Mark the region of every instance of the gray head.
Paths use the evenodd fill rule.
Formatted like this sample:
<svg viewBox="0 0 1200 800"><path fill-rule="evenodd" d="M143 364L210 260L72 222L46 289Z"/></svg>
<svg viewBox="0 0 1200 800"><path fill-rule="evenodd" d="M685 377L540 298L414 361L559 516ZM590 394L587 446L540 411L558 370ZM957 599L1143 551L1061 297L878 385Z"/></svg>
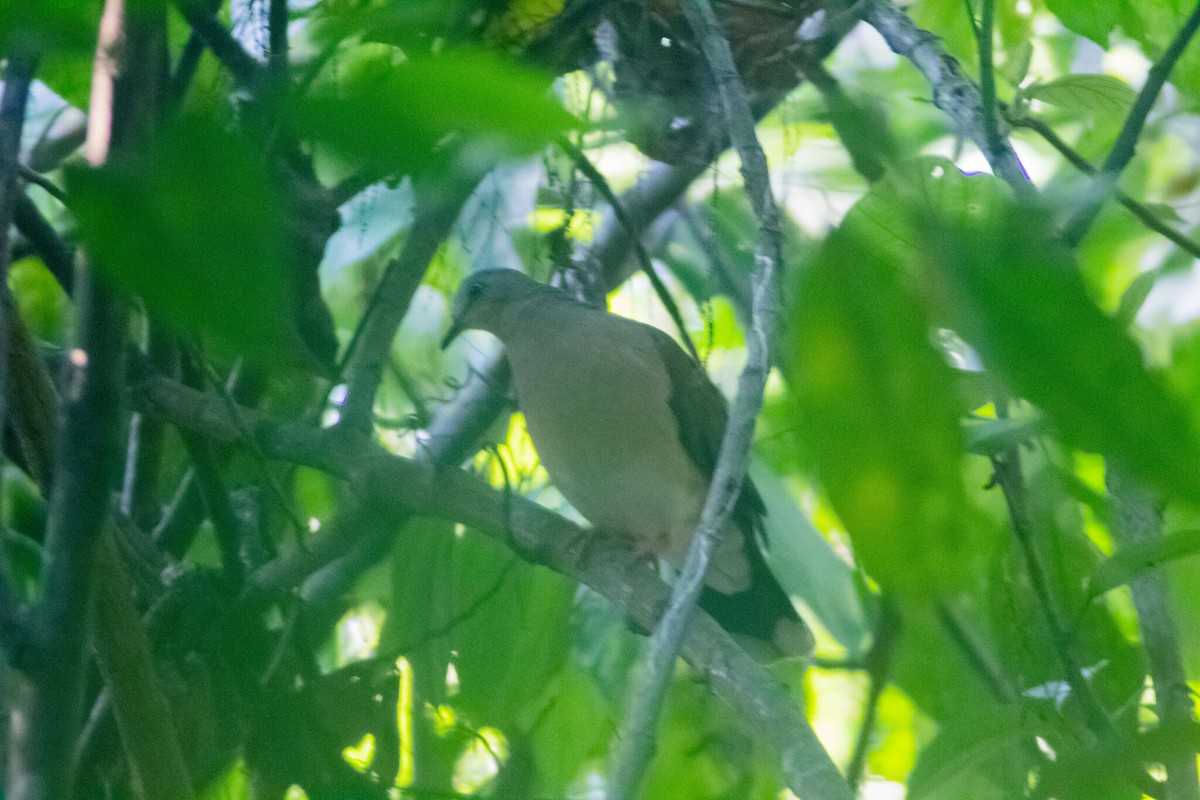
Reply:
<svg viewBox="0 0 1200 800"><path fill-rule="evenodd" d="M497 333L503 311L511 304L534 294L557 291L537 282L517 271L508 269L490 269L476 272L462 282L453 302L451 326L441 344L444 349L462 330L479 329Z"/></svg>

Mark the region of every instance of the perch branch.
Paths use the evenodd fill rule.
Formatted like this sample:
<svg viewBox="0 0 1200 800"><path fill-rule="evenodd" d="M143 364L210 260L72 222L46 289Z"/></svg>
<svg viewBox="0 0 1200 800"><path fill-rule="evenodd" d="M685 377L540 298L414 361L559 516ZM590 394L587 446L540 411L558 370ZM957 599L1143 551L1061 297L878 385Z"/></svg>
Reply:
<svg viewBox="0 0 1200 800"><path fill-rule="evenodd" d="M584 583L614 602L639 629L652 630L667 601L668 589L650 570L631 568L631 555L616 545L592 538L567 520L519 496L508 497L465 472L440 470L426 463L392 455L373 444L356 444L337 433L297 423L276 422L245 408L240 415L263 451L271 458L304 465L350 482L351 487L396 517L419 515L457 521L506 544L527 560L544 565ZM849 790L813 732L801 710L764 668L744 653L712 619L700 613L686 634L681 654L723 699L739 710L757 734L765 736L779 751L789 787L803 797L850 798ZM135 398L143 409L219 442L241 443L241 429L222 401L163 378L149 378L136 389ZM306 548L309 552L327 546L325 529L309 538ZM366 536L372 528L360 528L329 547L345 547L349 538ZM249 584L260 584L271 564L250 575ZM297 548L278 562L296 561ZM295 582L305 577L302 570L293 571Z"/></svg>

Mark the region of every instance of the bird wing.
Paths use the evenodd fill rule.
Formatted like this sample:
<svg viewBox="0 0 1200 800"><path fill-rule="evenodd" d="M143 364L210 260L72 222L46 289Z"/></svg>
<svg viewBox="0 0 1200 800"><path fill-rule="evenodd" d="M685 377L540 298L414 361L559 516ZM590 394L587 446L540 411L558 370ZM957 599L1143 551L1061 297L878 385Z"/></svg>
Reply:
<svg viewBox="0 0 1200 800"><path fill-rule="evenodd" d="M688 455L705 476L711 480L714 473L727 420L726 402L722 394L711 381L702 367L686 354L670 336L655 328L648 328L670 379L669 405L677 420L681 442ZM745 531L760 531L759 519L766 514L765 504L748 475L744 481L734 515Z"/></svg>

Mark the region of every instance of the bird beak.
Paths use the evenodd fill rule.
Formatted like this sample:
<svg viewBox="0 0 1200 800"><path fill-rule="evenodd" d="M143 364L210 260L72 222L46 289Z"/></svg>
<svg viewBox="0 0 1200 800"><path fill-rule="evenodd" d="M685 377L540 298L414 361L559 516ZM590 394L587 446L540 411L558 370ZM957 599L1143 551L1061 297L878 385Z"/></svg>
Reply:
<svg viewBox="0 0 1200 800"><path fill-rule="evenodd" d="M442 341L440 346L442 350L445 350L451 343L464 329L459 320L456 319L452 321L451 326Z"/></svg>

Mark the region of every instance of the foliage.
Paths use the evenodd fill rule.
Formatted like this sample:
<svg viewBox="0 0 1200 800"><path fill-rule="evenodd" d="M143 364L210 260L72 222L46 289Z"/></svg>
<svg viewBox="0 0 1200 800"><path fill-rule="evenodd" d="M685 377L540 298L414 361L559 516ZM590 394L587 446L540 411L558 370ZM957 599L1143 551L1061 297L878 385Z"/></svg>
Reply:
<svg viewBox="0 0 1200 800"><path fill-rule="evenodd" d="M92 93L98 3L0 3L6 101L0 108L0 227L8 230L5 353L0 633L15 674L38 686L38 620L63 587L49 578L62 563L87 570L95 548L53 537L54 496L89 484L113 500L103 526L125 566L98 579L126 586L144 625L118 630L102 605L94 635L143 642L158 684L139 688L172 722L195 797L599 797L643 640L622 612L644 601L630 578L621 597L579 583L528 538L526 498L573 520L507 401L491 338L472 335L440 350L453 291L472 270L506 265L608 300L610 309L691 338L715 383L732 393L745 353L757 224L725 148L718 96L676 2L612 3L603 22L557 0L127 1L131 63L111 101L118 135L104 164L84 160L83 126L104 130L104 95ZM1104 163L1155 64L1194 11L1176 0L916 0L907 11L939 58L956 59L968 79L995 78L996 108L935 108L930 81L864 23L839 30L839 2L715 2L756 114L784 217L783 315L751 475L767 505L767 560L818 636L812 658L770 666L861 798L1200 798L1190 684L1200 676L1200 338L1197 334L1200 44L1185 49L1137 140L1137 155L1110 186L1079 169ZM756 708L718 699L704 670L681 666L670 692L643 797L779 798L789 777ZM140 762L131 729L146 719L117 702L122 671L82 648L74 679L94 722L68 702L63 724L73 734L78 798L141 796L170 761ZM116 481L65 473L87 362L89 283L70 282L71 263L120 295L122 442ZM991 114L1031 178L1028 187L995 178L966 113ZM628 250L626 225L636 226L682 329ZM1078 246L1061 233L1082 208L1105 202ZM37 797L21 760L5 767L11 797ZM18 172L2 140L24 108ZM35 78L27 100L9 104L24 68ZM980 61L983 32L994 35L994 65ZM5 698L19 738L22 699ZM605 200L615 192L625 209L615 222ZM564 139L594 164L580 171ZM587 545L574 566L587 577Z"/></svg>

